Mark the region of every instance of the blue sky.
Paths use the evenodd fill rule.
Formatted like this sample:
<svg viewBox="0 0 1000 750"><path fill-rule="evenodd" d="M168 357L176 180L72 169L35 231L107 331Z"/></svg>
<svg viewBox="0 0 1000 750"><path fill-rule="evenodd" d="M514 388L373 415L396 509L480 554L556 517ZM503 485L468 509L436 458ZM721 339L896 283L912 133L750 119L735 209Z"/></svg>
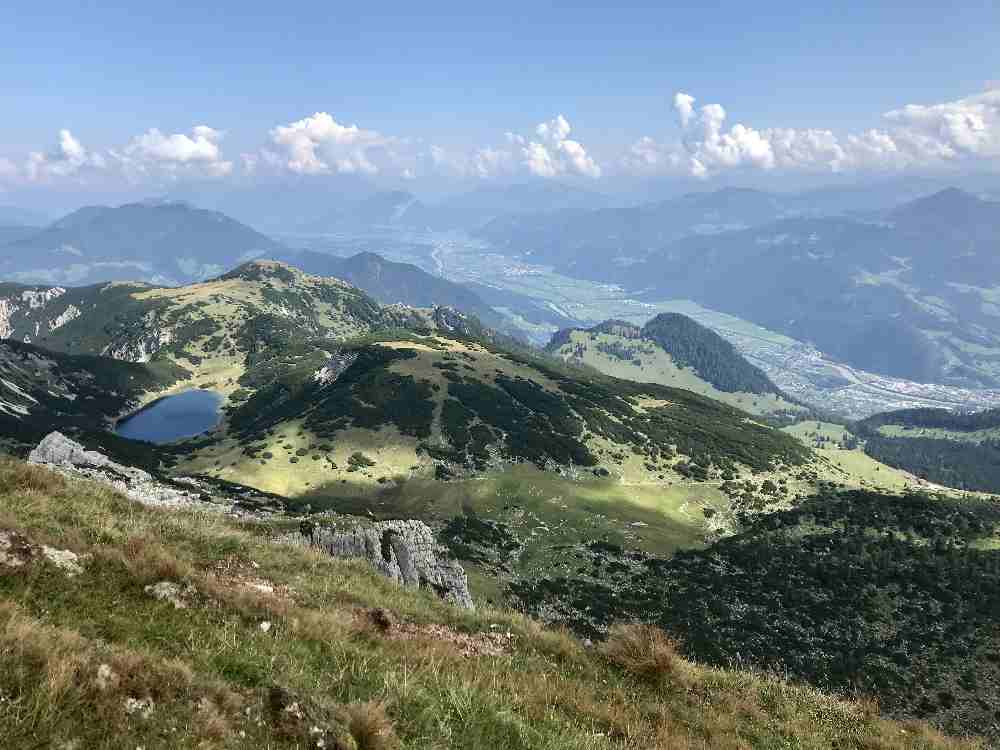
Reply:
<svg viewBox="0 0 1000 750"><path fill-rule="evenodd" d="M728 168L762 168L780 173L791 161L754 153L755 144L710 142L740 122L772 139L769 129L830 130L844 145L850 134L887 126L881 114L911 104L959 103L983 93L987 81L1000 78L1000 3L966 2L945 9L940 3L848 2L822 9L801 3L635 4L494 3L485 8L472 3L234 3L12 2L6 3L0 35L0 153L8 182L28 180L25 156L34 150L56 165L62 128L93 158L65 169L33 169L34 178L80 179L116 165L127 144L153 128L166 139L175 134L196 141L191 128L202 124L219 133L207 137L230 166L226 179L244 170L243 154L275 150L273 129L325 111L339 125L356 125L367 134L367 158L353 158L357 149L318 141L320 169L358 168L407 177L428 175L431 145L449 153L455 173L471 174L475 153L482 148L512 154L509 173L526 164L535 176L606 177L628 171L623 165L637 140L648 137L660 149L656 169L696 174L699 158L708 178ZM723 122L695 115L682 132L674 96L680 91L725 108ZM176 178L179 170L155 170L140 159L168 157L165 148L133 148L129 169L152 179ZM532 163L537 126L561 114L572 130L541 141L551 160ZM818 160L819 168L857 168L861 159L826 156ZM200 141L186 153L185 170L211 148ZM709 141L699 157L697 145L670 155L679 143ZM976 162L992 148L992 140L970 152ZM591 163L563 144L578 143ZM276 151L288 168L287 144Z"/></svg>

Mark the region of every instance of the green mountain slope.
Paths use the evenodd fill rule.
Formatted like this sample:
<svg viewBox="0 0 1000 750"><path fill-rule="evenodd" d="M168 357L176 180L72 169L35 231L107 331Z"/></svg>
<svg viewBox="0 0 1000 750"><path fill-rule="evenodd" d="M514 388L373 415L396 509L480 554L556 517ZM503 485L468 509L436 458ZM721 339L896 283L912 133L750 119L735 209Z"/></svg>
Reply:
<svg viewBox="0 0 1000 750"><path fill-rule="evenodd" d="M187 475L233 482L282 495L284 505L323 524L343 514L381 518L419 518L429 523L469 572L471 589L479 601L519 606L603 637L612 623L660 612L646 597L674 579L648 577L681 555L709 548L811 502L811 495L899 480L887 469L862 476L796 438L759 421L747 412L681 388L615 378L484 337L482 327L452 311L382 306L353 286L262 260L205 283L170 289L141 285L108 285L76 290L15 289L4 299L20 308L5 319L16 335L35 334L65 353L49 357L77 365L83 385L45 378L55 368L34 345L8 344L11 351L29 353L28 361L16 360L4 401L25 409L45 391L64 386L66 395L51 411L87 410L59 427L72 432L102 425L123 409L192 385L211 388L225 396L223 421L209 434L158 449L134 441L131 448L170 476ZM235 666L198 661L192 666L236 685L248 701L260 697L259 662L247 655ZM120 601L127 601L128 581L101 567L101 580L115 580ZM86 349L144 363L67 354ZM76 294L78 315L65 316L67 296ZM16 432L24 422L13 415L1 428ZM274 536L273 525L250 532L261 540ZM312 591L302 578L286 582L293 590ZM224 545L223 557L240 553L242 542ZM152 552L156 570L176 571ZM101 601L102 593L90 587L87 601ZM798 613L786 627L808 626ZM206 591L204 578L190 579L197 590ZM268 554L255 552L250 559L261 565ZM302 567L301 558L287 558L290 569ZM181 541L181 557L192 554L189 543ZM287 625L317 616L302 612ZM634 746L652 747L648 734ZM624 335L611 323L605 335ZM74 604L65 616L81 617Z"/></svg>
<svg viewBox="0 0 1000 750"><path fill-rule="evenodd" d="M211 370L244 369L246 355L268 348L268 338L343 338L409 319L407 311L388 312L359 290L339 280L314 277L276 262L251 262L214 280L177 288L130 284L109 284L70 289L6 286L0 288L6 316L1 320L10 338L27 338L43 347L68 353L100 354L128 361L173 360L199 376Z"/></svg>
<svg viewBox="0 0 1000 750"><path fill-rule="evenodd" d="M968 414L958 414L941 409L909 409L878 414L856 424L853 429L865 442L865 451L877 460L903 469L937 484L962 489L1000 494L1000 410L995 409Z"/></svg>
<svg viewBox="0 0 1000 750"><path fill-rule="evenodd" d="M0 446L22 453L53 429L95 432L108 428L114 417L136 407L146 394L172 385L184 376L184 371L165 362L153 367L97 357L65 355L14 341L0 340Z"/></svg>
<svg viewBox="0 0 1000 750"><path fill-rule="evenodd" d="M779 412L801 412L801 408L783 398L779 390L760 369L750 364L727 342L712 331L681 314L660 314L641 327L621 321L608 321L590 329L567 329L556 334L545 349L566 361L587 365L609 375L631 380L684 388L756 414L773 414Z"/></svg>
<svg viewBox="0 0 1000 750"><path fill-rule="evenodd" d="M730 343L714 332L682 314L661 314L652 319L642 328L641 335L659 344L679 366L691 368L696 374L719 390L726 392L744 392L756 394L778 394L779 390L760 369L747 362Z"/></svg>
<svg viewBox="0 0 1000 750"><path fill-rule="evenodd" d="M332 443L333 472L328 460L308 462L302 470L286 469L293 477L274 477L285 485L271 489L297 494L307 481L350 479L347 446L376 444L387 457L371 474L384 482L402 473L479 471L509 462L601 469L648 480L680 473L703 478L733 471L765 471L779 465L799 465L810 455L796 439L748 419L746 414L687 391L561 370L547 360L440 333L428 336L381 336L374 343L348 344L337 351L329 378L313 359L281 373L270 383L258 383L255 395L230 410L228 432L243 445L243 455L232 464L230 455L221 463L230 473L254 475L261 452L269 452L267 434L292 426L301 434L294 444Z"/></svg>

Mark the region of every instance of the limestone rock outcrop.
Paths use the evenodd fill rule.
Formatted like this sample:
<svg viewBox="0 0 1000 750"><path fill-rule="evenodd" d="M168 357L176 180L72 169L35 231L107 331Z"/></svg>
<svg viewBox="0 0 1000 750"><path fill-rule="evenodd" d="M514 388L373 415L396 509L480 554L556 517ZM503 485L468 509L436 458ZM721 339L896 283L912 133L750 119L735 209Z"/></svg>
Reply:
<svg viewBox="0 0 1000 750"><path fill-rule="evenodd" d="M437 542L430 527L418 520L392 520L357 526L349 531L337 531L320 528L307 521L302 524L301 531L310 544L323 549L334 557L365 559L382 574L403 585L433 590L440 598L462 607L470 609L474 608L465 571L460 564L449 556L446 549Z"/></svg>
<svg viewBox="0 0 1000 750"><path fill-rule="evenodd" d="M276 498L257 493L237 485L227 486L223 492L206 479L182 477L166 482L141 469L120 464L96 451L89 450L57 431L49 434L32 450L28 457L29 463L47 466L67 476L85 478L108 485L133 500L149 506L172 507L198 506L204 509L236 512L241 514L280 511L284 507Z"/></svg>

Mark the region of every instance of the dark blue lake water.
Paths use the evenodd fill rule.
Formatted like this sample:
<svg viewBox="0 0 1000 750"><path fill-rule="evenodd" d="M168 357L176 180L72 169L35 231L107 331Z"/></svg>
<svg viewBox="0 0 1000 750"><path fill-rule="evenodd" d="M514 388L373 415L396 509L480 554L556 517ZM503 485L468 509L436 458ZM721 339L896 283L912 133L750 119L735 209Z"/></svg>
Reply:
<svg viewBox="0 0 1000 750"><path fill-rule="evenodd" d="M121 437L158 443L165 443L198 435L215 427L220 420L220 409L223 399L220 394L207 390L193 389L159 399L140 411L118 423L114 432Z"/></svg>

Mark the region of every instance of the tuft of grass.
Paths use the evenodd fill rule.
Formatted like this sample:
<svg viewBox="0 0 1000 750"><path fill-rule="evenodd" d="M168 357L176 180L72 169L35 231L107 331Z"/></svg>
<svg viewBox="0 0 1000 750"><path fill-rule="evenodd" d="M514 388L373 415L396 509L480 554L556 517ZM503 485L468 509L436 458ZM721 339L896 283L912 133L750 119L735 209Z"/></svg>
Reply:
<svg viewBox="0 0 1000 750"><path fill-rule="evenodd" d="M678 640L669 636L661 629L649 624L620 624L610 628L608 640L601 646L601 650L608 660L629 674L655 686L666 686L672 684L684 685L687 681L686 671L688 663L681 657L681 645Z"/></svg>
<svg viewBox="0 0 1000 750"><path fill-rule="evenodd" d="M378 701L366 701L366 702L350 704L342 709L345 724L356 744L358 750L396 750L401 746L393 725L386 712L385 703Z"/></svg>

